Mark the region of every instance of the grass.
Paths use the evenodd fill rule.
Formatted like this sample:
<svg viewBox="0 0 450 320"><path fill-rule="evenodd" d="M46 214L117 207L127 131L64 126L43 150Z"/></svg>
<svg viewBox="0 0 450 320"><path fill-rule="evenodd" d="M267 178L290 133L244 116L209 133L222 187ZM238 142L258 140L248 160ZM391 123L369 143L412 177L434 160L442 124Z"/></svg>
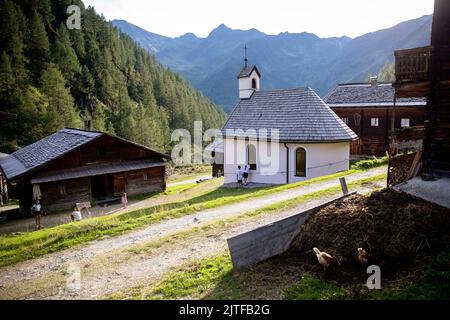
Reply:
<svg viewBox="0 0 450 320"><path fill-rule="evenodd" d="M184 298L217 299L266 299L305 300L341 300L354 299L351 289L342 284L333 283L308 272L302 272L299 279L297 274L300 269L288 271L282 270L290 268L285 264L281 266L272 260L265 261L253 267L234 271L228 252L196 261L192 261L176 269L164 277L162 281L148 291L143 293L138 289L134 289L133 298L156 299L180 299ZM428 266L424 276L413 282L399 280L393 281L397 285L373 291L365 290L366 293L357 299L372 300L450 300L450 255L447 250L440 254ZM110 298L117 299L123 299L124 295L116 294Z"/></svg>
<svg viewBox="0 0 450 320"><path fill-rule="evenodd" d="M199 184L195 183L186 183L188 184L184 184L172 186L167 187L166 191L164 192L166 195L170 195L179 193L184 192L193 188L197 186Z"/></svg>
<svg viewBox="0 0 450 320"><path fill-rule="evenodd" d="M200 175L211 174L211 165L194 165L192 166L187 166L171 168L170 171L172 172L169 176L168 178L169 182L175 182L175 180L180 179L182 179L179 181L183 181L185 177L192 176Z"/></svg>
<svg viewBox="0 0 450 320"><path fill-rule="evenodd" d="M346 289L324 281L306 273L302 277L299 281L290 287L283 291L281 298L285 300L339 300L348 299L349 295Z"/></svg>
<svg viewBox="0 0 450 320"><path fill-rule="evenodd" d="M387 155L386 156L378 158L376 157L369 159L357 161L351 164L351 169L360 170L366 170L372 168L381 167L379 166L387 165L389 159Z"/></svg>
<svg viewBox="0 0 450 320"><path fill-rule="evenodd" d="M211 175L211 173L209 172L202 172L200 173L193 174L187 175L183 175L181 176L176 174L168 178L168 183L170 184L174 183L178 183L186 181L199 179L199 178L207 176L208 174Z"/></svg>
<svg viewBox="0 0 450 320"><path fill-rule="evenodd" d="M138 288L132 288L128 293L118 293L109 298L116 299L132 298L157 299L200 298L206 296L210 299L247 299L252 298L245 288L241 280L237 281L232 274L232 265L228 253L217 256L191 262L171 272L155 287L148 292ZM221 229L230 228L234 225L238 225L257 216L267 215L296 207L308 201L339 194L341 188L337 186L306 194L298 197L273 204L260 209L229 218L213 222L168 236L145 245L136 246L127 250L135 254L139 254L150 249L158 248L165 243L181 241L197 233L202 233L205 237L209 234L217 234ZM385 179L386 175L383 174L363 179L349 183L350 190L368 183L379 181ZM212 293L211 288L216 288Z"/></svg>
<svg viewBox="0 0 450 320"><path fill-rule="evenodd" d="M156 223L166 219L174 218L217 207L251 198L258 197L302 186L307 186L318 182L330 180L359 171L351 170L346 172L338 173L288 185L250 189L219 188L188 200L155 206L149 208L94 218L75 223L71 223L24 234L4 236L0 236L0 267L37 257L102 238L106 236L116 236L128 231Z"/></svg>
<svg viewBox="0 0 450 320"><path fill-rule="evenodd" d="M2 205L0 205L0 207L16 206L20 205L19 204L19 201L15 199L10 199L8 202Z"/></svg>

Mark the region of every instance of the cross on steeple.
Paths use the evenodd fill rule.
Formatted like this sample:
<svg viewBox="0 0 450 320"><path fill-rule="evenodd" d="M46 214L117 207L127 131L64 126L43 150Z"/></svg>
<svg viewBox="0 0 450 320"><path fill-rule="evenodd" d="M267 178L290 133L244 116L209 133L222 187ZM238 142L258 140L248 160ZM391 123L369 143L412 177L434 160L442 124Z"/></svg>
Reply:
<svg viewBox="0 0 450 320"><path fill-rule="evenodd" d="M248 48L245 44L244 49L244 57L245 67L246 69L248 65L248 61L247 52Z"/></svg>

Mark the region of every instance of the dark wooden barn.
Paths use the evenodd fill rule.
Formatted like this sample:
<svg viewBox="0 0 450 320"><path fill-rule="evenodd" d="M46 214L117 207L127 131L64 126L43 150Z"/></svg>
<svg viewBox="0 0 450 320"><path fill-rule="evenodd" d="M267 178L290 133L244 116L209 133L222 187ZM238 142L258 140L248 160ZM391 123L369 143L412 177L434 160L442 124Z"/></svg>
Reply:
<svg viewBox="0 0 450 320"><path fill-rule="evenodd" d="M165 189L165 161L169 156L146 147L102 132L65 128L35 143L21 149L12 154L0 159L0 166L14 196L19 198L21 208L24 213L28 213L34 197L41 193L41 202L45 210L50 211L69 208L80 202L99 202L106 201L119 197L124 191L129 195L135 195L148 193Z"/></svg>
<svg viewBox="0 0 450 320"><path fill-rule="evenodd" d="M423 177L428 181L450 173L450 0L436 0L434 11L430 46L397 51L395 53L395 69L396 76L395 91L397 99L408 98L426 97L427 101L425 109L425 120L424 127L414 127L406 131L395 131L392 136L389 170L389 185L395 185L412 177L414 172L413 168L421 166ZM412 144L418 146L411 148Z"/></svg>
<svg viewBox="0 0 450 320"><path fill-rule="evenodd" d="M407 97L401 98L396 101L396 106L394 112L394 100L395 90L391 83L379 83L376 78L372 78L371 83L361 83L339 84L324 100L340 118L358 135L359 139L351 143L350 148L351 155L373 155L380 156L385 155L388 150L389 142L389 136L393 119L395 128L397 129L420 125L424 123L426 99L414 97Z"/></svg>

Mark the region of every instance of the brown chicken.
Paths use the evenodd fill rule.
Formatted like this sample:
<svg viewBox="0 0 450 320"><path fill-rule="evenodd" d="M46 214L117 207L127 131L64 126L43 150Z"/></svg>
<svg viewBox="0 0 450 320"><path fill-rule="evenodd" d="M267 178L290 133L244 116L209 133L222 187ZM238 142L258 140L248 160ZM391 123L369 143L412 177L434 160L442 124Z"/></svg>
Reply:
<svg viewBox="0 0 450 320"><path fill-rule="evenodd" d="M363 266L372 265L384 266L385 262L382 258L372 253L368 253L365 249L361 248L357 248L357 259Z"/></svg>
<svg viewBox="0 0 450 320"><path fill-rule="evenodd" d="M319 263L324 268L324 272L326 269L327 268L336 263L336 259L329 254L325 252L321 252L318 248L314 247L313 250L315 253Z"/></svg>
<svg viewBox="0 0 450 320"><path fill-rule="evenodd" d="M358 254L357 258L360 263L364 265L367 265L368 261L367 251L362 248L357 248L357 254Z"/></svg>

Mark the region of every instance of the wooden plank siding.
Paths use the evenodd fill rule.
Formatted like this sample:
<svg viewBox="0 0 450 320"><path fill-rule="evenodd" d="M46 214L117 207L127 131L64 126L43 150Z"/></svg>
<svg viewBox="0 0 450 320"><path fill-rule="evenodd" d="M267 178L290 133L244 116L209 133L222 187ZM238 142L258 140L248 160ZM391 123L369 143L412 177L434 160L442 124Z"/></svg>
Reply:
<svg viewBox="0 0 450 320"><path fill-rule="evenodd" d="M87 178L58 182L47 183L40 185L42 195L43 195L41 202L44 209L48 211L53 211L72 208L76 202L91 202L91 190L90 179L88 176Z"/></svg>
<svg viewBox="0 0 450 320"><path fill-rule="evenodd" d="M362 108L354 107L332 107L333 111L342 119L346 119L349 127L358 135L359 139L351 143L350 149L352 155L370 155L381 156L387 153L389 141L388 142L390 124L393 114L392 108L380 107L374 108L366 107ZM410 126L423 125L425 114L424 107L404 107L400 106L395 108L395 129L401 128L401 119L410 119ZM371 121L372 118L378 118L378 126L372 126Z"/></svg>
<svg viewBox="0 0 450 320"><path fill-rule="evenodd" d="M48 211L52 211L72 208L76 202L90 202L94 201L91 188L91 177L83 178L56 182L44 183L40 185L42 196L42 205ZM110 196L119 197L124 190L129 196L161 191L165 189L165 167L156 167L149 169L113 174L114 180L118 178L123 180L123 190L114 189L114 193Z"/></svg>
<svg viewBox="0 0 450 320"><path fill-rule="evenodd" d="M126 184L125 188L128 195L135 195L142 194L159 191L165 189L165 181L164 177L165 173L165 167L158 167L156 168L151 168L146 170L142 170L133 172L124 173Z"/></svg>

